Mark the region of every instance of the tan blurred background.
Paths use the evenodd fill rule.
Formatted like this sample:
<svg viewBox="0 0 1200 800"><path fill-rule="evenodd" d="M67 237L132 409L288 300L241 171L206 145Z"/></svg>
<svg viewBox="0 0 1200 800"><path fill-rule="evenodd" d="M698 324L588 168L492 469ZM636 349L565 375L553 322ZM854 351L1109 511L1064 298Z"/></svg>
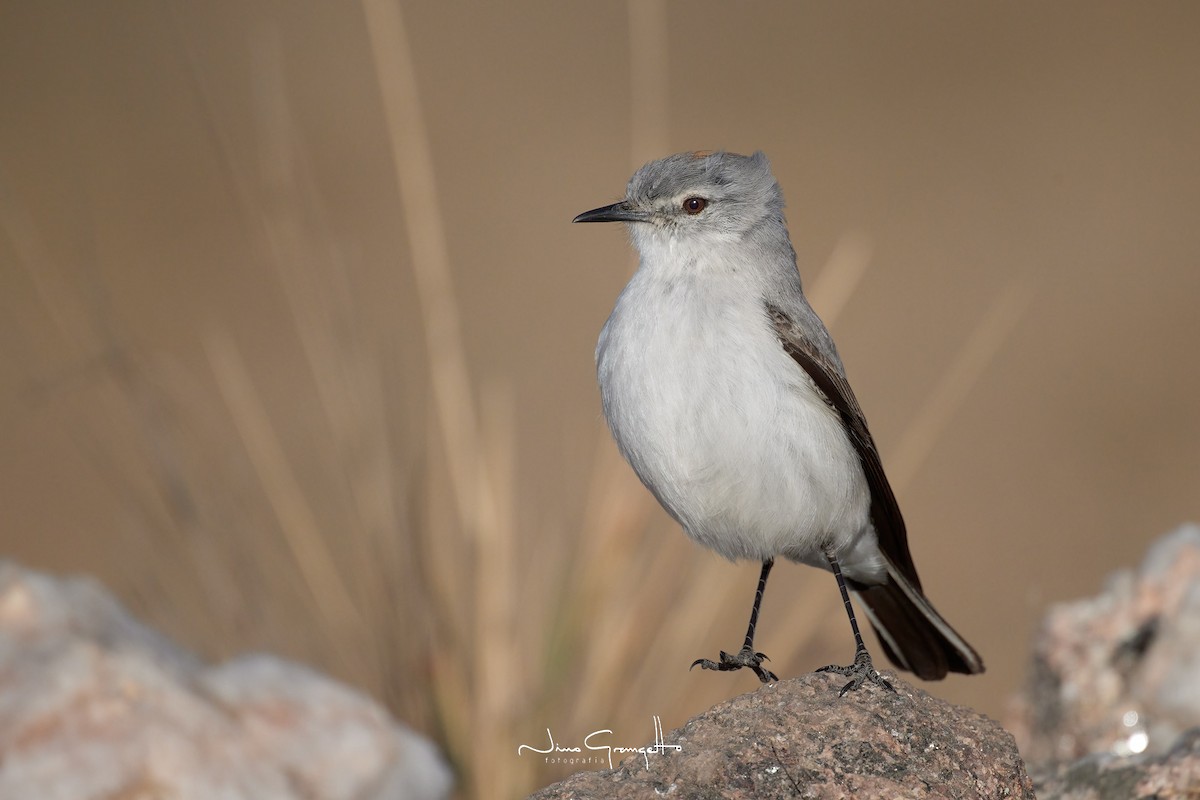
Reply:
<svg viewBox="0 0 1200 800"><path fill-rule="evenodd" d="M1137 561L1151 538L1200 514L1200 319L1200 8L1190 3L827 4L378 2L301 4L263 0L246 3L7 3L0 6L0 501L4 556L43 570L94 574L154 624L210 659L263 648L308 662L372 693L449 752L468 796L511 795L574 770L515 753L518 743L578 745L589 731L611 727L613 745L651 740L653 714L669 729L718 700L756 687L753 676L686 672L688 662L739 645L758 568L728 565L690 545L617 460L600 418L592 368L593 342L633 262L620 229L569 226L573 214L618 198L631 171L646 159L685 149L766 150L784 189L802 275L832 327L902 503L927 593L986 657L988 674L924 687L998 717L1023 677L1029 634L1047 603L1094 592L1109 571ZM830 576L787 565L771 580L757 642L784 677L851 656L851 640Z"/></svg>

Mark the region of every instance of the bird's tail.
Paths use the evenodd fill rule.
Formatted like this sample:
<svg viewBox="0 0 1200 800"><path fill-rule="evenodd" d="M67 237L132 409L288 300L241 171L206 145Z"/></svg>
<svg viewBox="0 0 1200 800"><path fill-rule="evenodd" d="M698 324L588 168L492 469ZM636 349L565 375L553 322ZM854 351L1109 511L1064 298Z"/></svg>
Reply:
<svg viewBox="0 0 1200 800"><path fill-rule="evenodd" d="M909 579L888 560L889 582L876 586L854 586L855 591L888 657L897 667L909 671L926 680L942 679L949 672L975 674L984 672L984 665L979 655L947 622Z"/></svg>

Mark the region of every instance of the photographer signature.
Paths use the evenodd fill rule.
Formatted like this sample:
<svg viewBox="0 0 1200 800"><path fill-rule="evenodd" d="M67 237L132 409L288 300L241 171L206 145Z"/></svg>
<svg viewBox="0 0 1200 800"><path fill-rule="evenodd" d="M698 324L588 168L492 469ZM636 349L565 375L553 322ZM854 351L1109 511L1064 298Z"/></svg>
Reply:
<svg viewBox="0 0 1200 800"><path fill-rule="evenodd" d="M618 746L600 743L605 735L611 736L613 731L609 729L595 730L583 738L583 747L573 746L564 746L556 742L550 729L546 729L548 745L545 749L526 744L518 745L518 755L523 754L526 750L545 755L548 764L551 760L551 754L574 754L555 759L556 762L575 763L575 755L583 761L588 761L582 755L583 751L602 753L606 757L609 768L613 767L612 753L622 754L637 753L642 755L647 769L649 769L649 754L665 754L668 750L681 751L682 746L666 744L663 738L661 719L657 715L652 717L654 728L654 744L637 747Z"/></svg>

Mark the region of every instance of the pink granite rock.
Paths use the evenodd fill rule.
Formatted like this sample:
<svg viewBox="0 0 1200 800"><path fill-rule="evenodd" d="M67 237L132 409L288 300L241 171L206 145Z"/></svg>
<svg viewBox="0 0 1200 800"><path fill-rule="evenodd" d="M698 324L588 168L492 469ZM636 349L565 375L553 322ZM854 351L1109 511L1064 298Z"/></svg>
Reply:
<svg viewBox="0 0 1200 800"><path fill-rule="evenodd" d="M1055 606L1048 612L1036 636L1029 682L1008 722L1032 771L1049 769L1089 755L1161 755L1172 749L1185 731L1200 725L1200 527L1186 525L1154 543L1138 569L1125 569L1111 576L1102 592L1095 597Z"/></svg>
<svg viewBox="0 0 1200 800"><path fill-rule="evenodd" d="M1142 755L1118 756L1111 753L1094 754L1065 764L1059 764L1038 776L1035 789L1041 800L1175 800L1195 800L1200 794L1200 728L1181 736L1171 749L1161 755Z"/></svg>
<svg viewBox="0 0 1200 800"><path fill-rule="evenodd" d="M614 798L743 798L761 800L780 798L1031 798L1035 797L1012 737L995 722L967 708L952 705L892 677L896 695L871 687L839 699L838 691L845 679L825 674L812 674L769 685L716 706L651 744L655 752L628 756L613 770L584 771L531 795L534 800L594 800Z"/></svg>
<svg viewBox="0 0 1200 800"><path fill-rule="evenodd" d="M212 669L130 617L115 600L91 580L53 578L0 562L0 797L47 800L89 798L144 798L289 800L446 797L451 785L449 771L432 745L390 718L386 711L367 697L305 668L268 656L245 657Z"/></svg>

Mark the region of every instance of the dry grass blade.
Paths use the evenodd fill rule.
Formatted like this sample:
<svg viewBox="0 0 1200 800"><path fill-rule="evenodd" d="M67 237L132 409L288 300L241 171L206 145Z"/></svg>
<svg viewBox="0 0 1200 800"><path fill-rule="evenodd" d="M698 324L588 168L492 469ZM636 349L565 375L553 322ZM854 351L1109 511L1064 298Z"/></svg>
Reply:
<svg viewBox="0 0 1200 800"><path fill-rule="evenodd" d="M669 101L669 61L668 14L665 0L627 0L627 10L631 67L631 135L634 166L662 155L668 147Z"/></svg>
<svg viewBox="0 0 1200 800"><path fill-rule="evenodd" d="M346 628L359 633L365 632L364 622L341 575L337 572L335 559L293 473L270 420L257 395L245 365L232 340L223 332L214 330L206 338L204 344L219 389L277 518L291 552L313 595L314 604L330 629Z"/></svg>
<svg viewBox="0 0 1200 800"><path fill-rule="evenodd" d="M461 527L472 547L468 576L474 595L455 594L460 603L474 598L473 641L462 643L461 657L471 660L472 682L451 692L440 686L437 696L458 706L442 710L446 718L471 718L471 742L451 742L476 792L486 779L491 790L502 795L516 793L516 776L507 746L513 697L521 693L516 668L517 648L512 630L516 581L511 508L505 507L493 468L511 469L511 432L491 441L495 458L489 461L487 448L481 441L452 282L445 229L441 216L431 148L400 5L392 0L364 0L363 4L397 184L400 193L411 252L410 264L417 286L439 432ZM457 548L447 531L429 531L426 540L427 548L444 552L433 561L447 564L446 550ZM512 422L498 422L496 431L511 430ZM464 575L442 577L462 583Z"/></svg>
<svg viewBox="0 0 1200 800"><path fill-rule="evenodd" d="M325 487L326 501L339 505L339 531L329 536L345 575L353 575L353 589L370 634L347 648L345 630L324 630L323 635L338 652L353 652L355 677L404 712L408 721L430 726L428 703L411 684L397 680L397 672L409 674L428 666L423 643L429 640L431 625L407 611L423 602L419 560L407 557L413 534L402 529L399 512L402 502L395 489L400 483L389 446L395 421L389 412L382 371L388 362L372 334L377 324L357 302L347 263L338 249L323 197L313 177L313 167L292 110L283 49L276 29L267 29L253 47L255 111L261 183L258 200L246 212L260 216L272 266L287 297L297 338L309 368L323 416L331 473ZM450 637L458 643L467 636ZM453 669L440 674L457 675Z"/></svg>
<svg viewBox="0 0 1200 800"><path fill-rule="evenodd" d="M10 242L18 263L27 275L44 310L73 356L86 347L86 343L95 341L97 337L89 322L93 316L80 298L79 287L63 273L61 266L52 258L35 220L25 205L12 196L9 184L0 163L0 231Z"/></svg>
<svg viewBox="0 0 1200 800"><path fill-rule="evenodd" d="M401 196L411 253L410 263L421 301L423 327L442 439L461 516L466 521L475 515L476 472L472 457L477 451L478 431L457 306L453 290L449 257L433 166L432 152L423 116L418 87L399 4L390 0L364 0L364 7L389 138L397 186Z"/></svg>
<svg viewBox="0 0 1200 800"><path fill-rule="evenodd" d="M516 699L521 687L520 658L521 651L516 628L516 568L517 560L515 488L512 482L516 472L515 402L511 386L487 386L483 404L483 457L478 464L481 484L493 475L492 505L485 510L490 523L479 528L476 562L475 623L474 641L476 719L486 722L486 738L480 737L472 745L484 753L477 762L491 785L509 787L525 785L518 775L530 766L529 760L514 761L506 735L510 732Z"/></svg>
<svg viewBox="0 0 1200 800"><path fill-rule="evenodd" d="M646 550L647 521L654 508L654 500L633 475L605 433L597 447L583 517L583 527L575 536L576 547L566 577L560 586L562 611L554 618L549 639L551 657L561 652L571 660L566 663L555 663L546 689L557 698L581 685L589 688L571 704L570 729L592 723L610 707L611 696L595 689L592 682L600 676L613 677L610 643L602 631L608 619L630 618L628 603L642 601L642 588L629 582L638 554ZM642 621L641 629L652 632L655 627ZM571 687L564 684L566 680L576 681ZM627 674L618 669L616 676Z"/></svg>
<svg viewBox="0 0 1200 800"><path fill-rule="evenodd" d="M912 480L940 435L1000 349L1032 299L1032 290L1023 280L1017 279L995 297L987 313L981 318L910 423L895 450L888 458L888 472L894 486L898 489Z"/></svg>
<svg viewBox="0 0 1200 800"><path fill-rule="evenodd" d="M813 307L831 330L863 278L870 263L871 247L870 240L860 234L844 234L837 242L825 265L805 293Z"/></svg>

